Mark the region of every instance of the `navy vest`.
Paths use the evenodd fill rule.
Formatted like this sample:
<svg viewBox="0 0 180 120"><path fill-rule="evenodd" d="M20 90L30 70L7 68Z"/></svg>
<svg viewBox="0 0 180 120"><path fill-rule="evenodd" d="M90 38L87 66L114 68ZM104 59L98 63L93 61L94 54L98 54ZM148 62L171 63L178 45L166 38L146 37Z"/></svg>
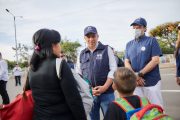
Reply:
<svg viewBox="0 0 180 120"><path fill-rule="evenodd" d="M108 74L110 70L109 65L108 48L108 46L106 46L99 42L98 46L94 52L93 53L87 48L82 51L80 55L80 66L82 73L82 74L84 78L89 80L91 84L92 87L99 86L100 86L104 85L107 79ZM110 86L108 90L104 93L108 93L113 92L112 86Z"/></svg>

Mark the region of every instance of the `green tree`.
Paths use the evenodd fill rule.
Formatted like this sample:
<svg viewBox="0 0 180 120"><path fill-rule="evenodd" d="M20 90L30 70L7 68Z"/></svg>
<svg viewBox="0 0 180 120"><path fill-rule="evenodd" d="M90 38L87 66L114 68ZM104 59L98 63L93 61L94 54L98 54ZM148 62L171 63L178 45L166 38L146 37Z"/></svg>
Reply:
<svg viewBox="0 0 180 120"><path fill-rule="evenodd" d="M6 60L8 65L8 69L11 70L15 67L17 63L15 62L17 61L12 61ZM28 66L28 61L22 61L24 62L20 62L18 63L21 68L29 67Z"/></svg>
<svg viewBox="0 0 180 120"><path fill-rule="evenodd" d="M123 59L125 55L125 52L123 51L115 51L115 53L119 58Z"/></svg>
<svg viewBox="0 0 180 120"><path fill-rule="evenodd" d="M16 61L12 61L6 60L8 65L8 69L11 70L15 67L16 63Z"/></svg>
<svg viewBox="0 0 180 120"><path fill-rule="evenodd" d="M20 56L21 60L20 58L20 62L24 64L25 63L26 64L29 58L30 54L29 52L33 50L33 47L27 45L21 44L19 44L19 49L18 47L19 52L18 52Z"/></svg>
<svg viewBox="0 0 180 120"><path fill-rule="evenodd" d="M149 31L150 36L156 37L159 43L163 53L166 54L172 54L174 52L175 48L175 42L177 39L177 34L178 32L177 27L180 22L180 21L172 23L167 23L160 25L153 29Z"/></svg>
<svg viewBox="0 0 180 120"><path fill-rule="evenodd" d="M75 62L77 58L77 50L80 46L81 48L81 45L78 41L72 42L68 40L63 40L61 43L61 47L63 51L64 51L67 56L68 57L74 61Z"/></svg>

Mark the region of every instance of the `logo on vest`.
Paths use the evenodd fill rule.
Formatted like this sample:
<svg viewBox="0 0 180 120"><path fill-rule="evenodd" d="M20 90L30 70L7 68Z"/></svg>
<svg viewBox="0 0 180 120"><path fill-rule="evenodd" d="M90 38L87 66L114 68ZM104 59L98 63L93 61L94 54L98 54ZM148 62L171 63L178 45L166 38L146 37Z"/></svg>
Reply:
<svg viewBox="0 0 180 120"><path fill-rule="evenodd" d="M141 51L145 51L147 49L143 46L141 49Z"/></svg>
<svg viewBox="0 0 180 120"><path fill-rule="evenodd" d="M102 54L97 54L96 59L102 59Z"/></svg>

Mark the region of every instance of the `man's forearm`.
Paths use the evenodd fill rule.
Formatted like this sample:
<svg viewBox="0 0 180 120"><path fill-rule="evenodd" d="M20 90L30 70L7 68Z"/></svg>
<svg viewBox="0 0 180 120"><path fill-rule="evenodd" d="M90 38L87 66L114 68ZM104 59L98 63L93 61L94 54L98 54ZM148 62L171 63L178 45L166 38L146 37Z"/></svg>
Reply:
<svg viewBox="0 0 180 120"><path fill-rule="evenodd" d="M141 73L145 74L149 72L155 68L159 63L159 61L156 61L152 60L139 72L143 72Z"/></svg>
<svg viewBox="0 0 180 120"><path fill-rule="evenodd" d="M125 67L128 68L134 72L131 66L131 65L128 60L125 60Z"/></svg>
<svg viewBox="0 0 180 120"><path fill-rule="evenodd" d="M111 86L113 82L112 78L107 78L107 79L104 85L103 85L106 91L110 86Z"/></svg>

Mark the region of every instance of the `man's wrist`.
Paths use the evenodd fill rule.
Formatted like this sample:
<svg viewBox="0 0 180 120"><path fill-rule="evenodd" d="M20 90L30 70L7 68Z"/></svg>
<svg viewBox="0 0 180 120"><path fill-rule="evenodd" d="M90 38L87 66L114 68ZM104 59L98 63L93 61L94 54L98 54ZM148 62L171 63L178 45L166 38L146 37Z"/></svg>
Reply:
<svg viewBox="0 0 180 120"><path fill-rule="evenodd" d="M138 76L143 78L144 77L144 73L140 71L139 73L138 71Z"/></svg>
<svg viewBox="0 0 180 120"><path fill-rule="evenodd" d="M134 72L135 75L138 76L138 72Z"/></svg>

